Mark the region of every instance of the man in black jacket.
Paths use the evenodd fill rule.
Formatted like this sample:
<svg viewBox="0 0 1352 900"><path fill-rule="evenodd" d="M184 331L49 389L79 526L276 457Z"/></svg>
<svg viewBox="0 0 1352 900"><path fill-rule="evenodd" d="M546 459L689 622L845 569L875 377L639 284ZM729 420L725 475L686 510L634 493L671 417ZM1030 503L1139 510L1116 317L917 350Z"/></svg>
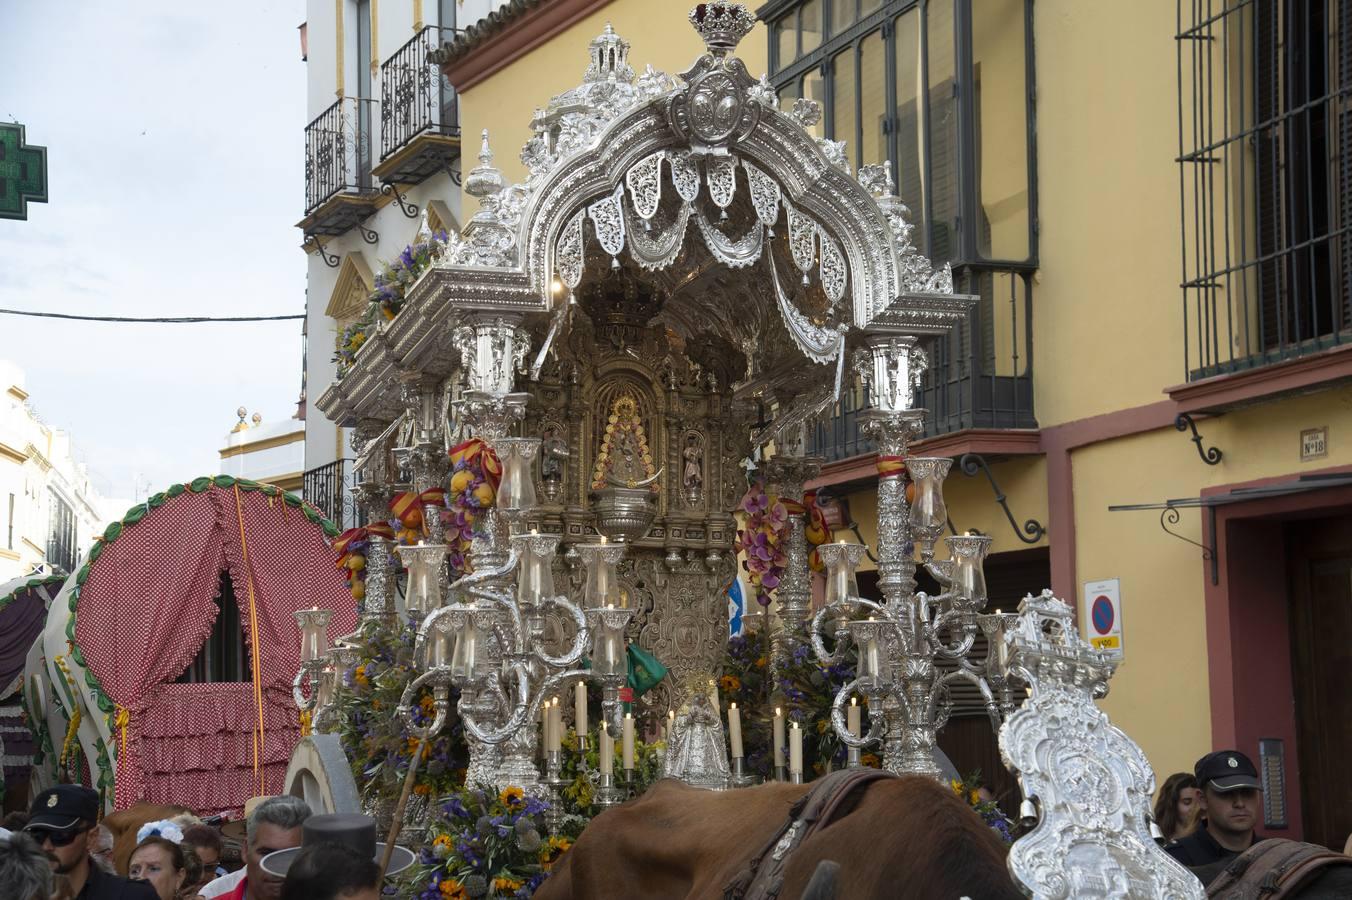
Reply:
<svg viewBox="0 0 1352 900"><path fill-rule="evenodd" d="M98 794L91 789L75 785L58 785L37 795L32 804L30 819L24 829L48 855L54 872L66 878L76 900L159 900L155 890L148 883L131 881L102 871L90 858L91 835L97 822L99 807Z"/></svg>
<svg viewBox="0 0 1352 900"><path fill-rule="evenodd" d="M1166 846L1165 851L1185 865L1192 867L1202 866L1236 857L1258 841L1255 831L1261 805L1260 783L1253 762L1245 755L1234 749L1210 753L1197 762L1194 772L1197 782L1202 789L1201 806L1202 821L1192 833Z"/></svg>

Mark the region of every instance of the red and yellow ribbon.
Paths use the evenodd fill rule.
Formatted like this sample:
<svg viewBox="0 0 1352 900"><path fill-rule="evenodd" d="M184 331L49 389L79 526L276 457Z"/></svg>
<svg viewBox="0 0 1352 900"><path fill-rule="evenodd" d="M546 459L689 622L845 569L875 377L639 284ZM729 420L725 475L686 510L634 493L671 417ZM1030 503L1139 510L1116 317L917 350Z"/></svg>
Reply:
<svg viewBox="0 0 1352 900"><path fill-rule="evenodd" d="M234 488L241 544L242 562L247 588L249 606L253 688L258 718L258 726L253 739L253 761L255 774L258 779L258 795L266 795L263 763L265 748L265 724L262 685L262 675L261 642L259 636L256 593L250 568L240 490L237 484Z"/></svg>
<svg viewBox="0 0 1352 900"><path fill-rule="evenodd" d="M469 466L477 461L485 480L496 494L500 481L502 472L501 463L493 450L480 438L472 438L449 450L450 459L453 465L463 461Z"/></svg>
<svg viewBox="0 0 1352 900"><path fill-rule="evenodd" d="M332 547L338 555L337 567L341 569L346 568L348 559L353 555L350 547L355 543L375 537L381 537L391 541L394 537L394 529L386 523L378 522L365 526L348 529L340 534L332 543Z"/></svg>
<svg viewBox="0 0 1352 900"><path fill-rule="evenodd" d="M894 478L902 476L906 470L905 456L892 456L878 455L876 462L877 470L880 478Z"/></svg>

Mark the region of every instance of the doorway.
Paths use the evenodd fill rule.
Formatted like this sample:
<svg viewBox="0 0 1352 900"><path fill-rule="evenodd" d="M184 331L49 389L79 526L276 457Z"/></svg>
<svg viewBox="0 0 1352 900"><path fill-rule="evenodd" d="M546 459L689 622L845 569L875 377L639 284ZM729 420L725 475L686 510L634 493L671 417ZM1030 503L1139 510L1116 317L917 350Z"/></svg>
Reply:
<svg viewBox="0 0 1352 900"><path fill-rule="evenodd" d="M1352 515L1287 522L1285 534L1290 603L1292 670L1297 730L1301 797L1305 840L1341 850L1352 829L1352 780L1346 777L1346 762L1352 755L1352 692L1346 688L1352 668Z"/></svg>

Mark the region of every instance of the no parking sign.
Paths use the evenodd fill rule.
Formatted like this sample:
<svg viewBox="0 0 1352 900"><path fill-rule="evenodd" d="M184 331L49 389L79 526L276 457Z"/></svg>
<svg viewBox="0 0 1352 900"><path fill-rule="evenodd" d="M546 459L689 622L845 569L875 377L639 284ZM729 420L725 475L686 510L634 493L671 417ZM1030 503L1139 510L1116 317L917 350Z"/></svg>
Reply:
<svg viewBox="0 0 1352 900"><path fill-rule="evenodd" d="M1118 578L1084 583L1081 613L1081 620L1084 624L1084 632L1091 645L1119 661L1123 658L1122 620L1120 585Z"/></svg>

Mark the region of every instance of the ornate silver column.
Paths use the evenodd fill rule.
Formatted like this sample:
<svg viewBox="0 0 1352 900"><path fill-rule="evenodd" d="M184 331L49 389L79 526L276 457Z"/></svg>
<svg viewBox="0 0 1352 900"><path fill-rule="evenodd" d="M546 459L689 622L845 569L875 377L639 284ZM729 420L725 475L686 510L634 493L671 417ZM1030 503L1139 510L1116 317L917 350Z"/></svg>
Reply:
<svg viewBox="0 0 1352 900"><path fill-rule="evenodd" d="M811 586L806 535L806 512L803 506L804 484L818 475L824 460L820 457L777 455L766 463L767 490L778 497L789 509L789 534L784 575L775 594L780 624L772 644L772 664L776 673L782 670L788 646L794 638L805 639L805 625L811 609Z"/></svg>

